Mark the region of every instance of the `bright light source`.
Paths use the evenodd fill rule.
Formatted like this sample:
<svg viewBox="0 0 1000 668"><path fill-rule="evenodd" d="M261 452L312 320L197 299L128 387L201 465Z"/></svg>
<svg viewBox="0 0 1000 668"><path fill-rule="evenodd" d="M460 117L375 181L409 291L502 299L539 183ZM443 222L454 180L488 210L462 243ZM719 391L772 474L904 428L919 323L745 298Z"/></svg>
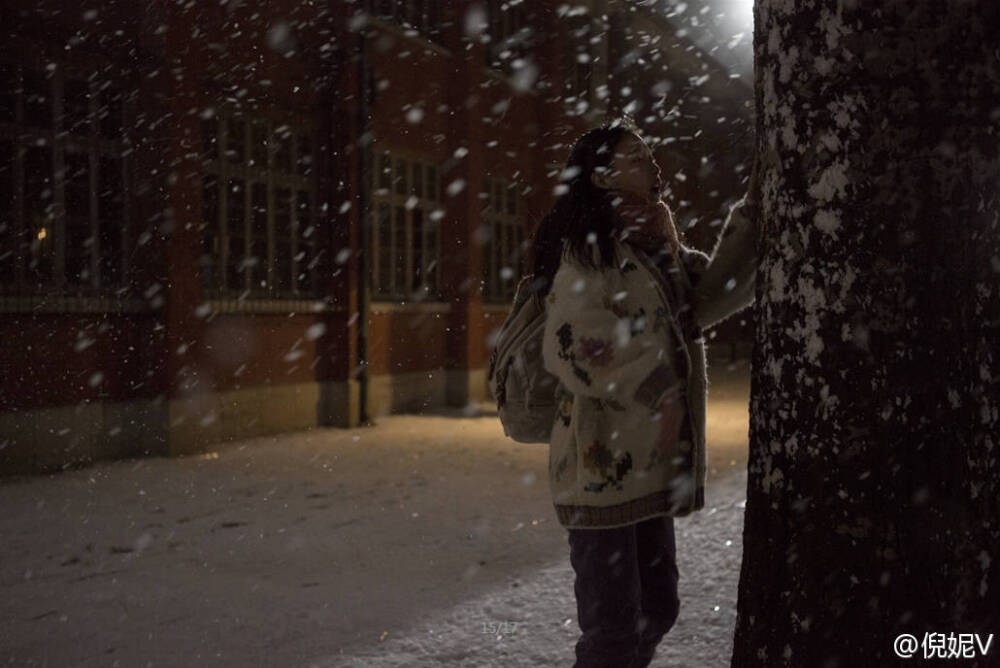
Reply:
<svg viewBox="0 0 1000 668"><path fill-rule="evenodd" d="M722 65L738 78L743 77L745 81L751 81L752 75L753 10L755 0L669 0L663 5L673 24L701 48L714 55Z"/></svg>
<svg viewBox="0 0 1000 668"><path fill-rule="evenodd" d="M752 32L753 24L753 14L754 0L716 0L711 6L717 11L725 14L724 22L729 28L735 32L741 32L748 33Z"/></svg>
<svg viewBox="0 0 1000 668"><path fill-rule="evenodd" d="M752 30L753 22L753 16L754 0L737 0L735 11L738 17L745 20L745 25Z"/></svg>

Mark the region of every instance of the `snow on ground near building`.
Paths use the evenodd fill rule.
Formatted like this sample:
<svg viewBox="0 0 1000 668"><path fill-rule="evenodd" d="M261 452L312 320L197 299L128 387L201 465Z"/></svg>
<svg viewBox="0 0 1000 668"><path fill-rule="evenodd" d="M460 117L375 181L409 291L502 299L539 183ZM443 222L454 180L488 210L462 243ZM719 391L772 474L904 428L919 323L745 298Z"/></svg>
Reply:
<svg viewBox="0 0 1000 668"><path fill-rule="evenodd" d="M233 443L198 457L111 462L52 476L3 480L0 489L0 665L37 666L571 666L578 631L565 529L557 524L547 491L547 446L518 444L504 438L497 418L473 408L416 416L385 416L374 427L316 430ZM745 365L724 374L714 368L708 427L710 476L706 510L676 522L681 577L682 617L663 643L653 666L728 666L735 612L745 478L748 388Z"/></svg>

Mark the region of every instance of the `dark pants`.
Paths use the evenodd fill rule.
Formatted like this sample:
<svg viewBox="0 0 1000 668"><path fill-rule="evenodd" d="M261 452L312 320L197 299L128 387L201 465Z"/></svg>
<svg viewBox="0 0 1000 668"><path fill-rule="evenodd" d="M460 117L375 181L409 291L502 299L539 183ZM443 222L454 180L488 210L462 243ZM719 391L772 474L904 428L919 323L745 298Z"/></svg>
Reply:
<svg viewBox="0 0 1000 668"><path fill-rule="evenodd" d="M677 590L678 576L673 518L661 516L622 528L569 530L570 559L576 574L574 587L577 601L578 619L582 634L576 645L576 668L645 668L651 661L657 645L676 620L680 608Z"/></svg>

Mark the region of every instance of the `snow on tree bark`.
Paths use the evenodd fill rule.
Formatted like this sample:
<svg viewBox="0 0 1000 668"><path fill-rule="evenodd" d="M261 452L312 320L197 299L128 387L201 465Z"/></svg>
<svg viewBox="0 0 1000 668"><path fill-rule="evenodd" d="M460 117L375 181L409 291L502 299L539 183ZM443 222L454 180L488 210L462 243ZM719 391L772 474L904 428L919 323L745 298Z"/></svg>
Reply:
<svg viewBox="0 0 1000 668"><path fill-rule="evenodd" d="M917 0L862 3L857 0L758 0L755 10L755 80L762 215L752 387L748 494L733 667L816 666L822 668L897 665L892 643L898 633L1000 633L1000 256L1000 4L992 0ZM986 659L962 660L964 666L999 665L999 636Z"/></svg>

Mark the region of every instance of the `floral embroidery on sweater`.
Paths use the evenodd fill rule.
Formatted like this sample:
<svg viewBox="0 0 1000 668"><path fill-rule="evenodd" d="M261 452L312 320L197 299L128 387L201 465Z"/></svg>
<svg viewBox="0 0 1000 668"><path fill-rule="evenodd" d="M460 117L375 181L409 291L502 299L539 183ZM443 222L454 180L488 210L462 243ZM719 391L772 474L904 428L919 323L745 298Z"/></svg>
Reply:
<svg viewBox="0 0 1000 668"><path fill-rule="evenodd" d="M590 401L592 401L597 410L604 410L609 409L621 412L626 410L626 407L614 398L591 398Z"/></svg>
<svg viewBox="0 0 1000 668"><path fill-rule="evenodd" d="M582 453L582 463L585 468L604 477L603 481L599 483L591 482L586 485L585 491L596 492L601 492L609 485L613 485L619 491L623 489L622 482L627 473L632 470L633 462L631 454L626 452L616 458L613 454L601 441L596 440Z"/></svg>
<svg viewBox="0 0 1000 668"><path fill-rule="evenodd" d="M631 336L636 336L641 334L645 329L648 319L644 306L633 313L630 313L620 300L616 301L605 297L603 301L603 306L612 312L619 318L629 320Z"/></svg>
<svg viewBox="0 0 1000 668"><path fill-rule="evenodd" d="M605 297L602 302L603 306L615 314L618 318L625 318L629 315L627 310L620 301L614 301L606 296Z"/></svg>
<svg viewBox="0 0 1000 668"><path fill-rule="evenodd" d="M599 367L607 365L613 361L613 350L612 341L605 339L581 337L578 347L582 360L589 362L592 366Z"/></svg>
<svg viewBox="0 0 1000 668"><path fill-rule="evenodd" d="M570 397L565 397L560 400L558 404L558 417L561 421L564 427L568 427L570 425L573 405L573 399L571 395Z"/></svg>
<svg viewBox="0 0 1000 668"><path fill-rule="evenodd" d="M559 328L556 333L559 343L560 349L557 354L560 358L569 362L573 372L585 385L589 386L593 383L590 375L587 371L577 364L576 355L571 349L573 345L573 339L572 326L565 321Z"/></svg>
<svg viewBox="0 0 1000 668"><path fill-rule="evenodd" d="M631 335L636 336L642 333L645 329L647 322L647 318L645 308L640 307L636 313L631 316Z"/></svg>

